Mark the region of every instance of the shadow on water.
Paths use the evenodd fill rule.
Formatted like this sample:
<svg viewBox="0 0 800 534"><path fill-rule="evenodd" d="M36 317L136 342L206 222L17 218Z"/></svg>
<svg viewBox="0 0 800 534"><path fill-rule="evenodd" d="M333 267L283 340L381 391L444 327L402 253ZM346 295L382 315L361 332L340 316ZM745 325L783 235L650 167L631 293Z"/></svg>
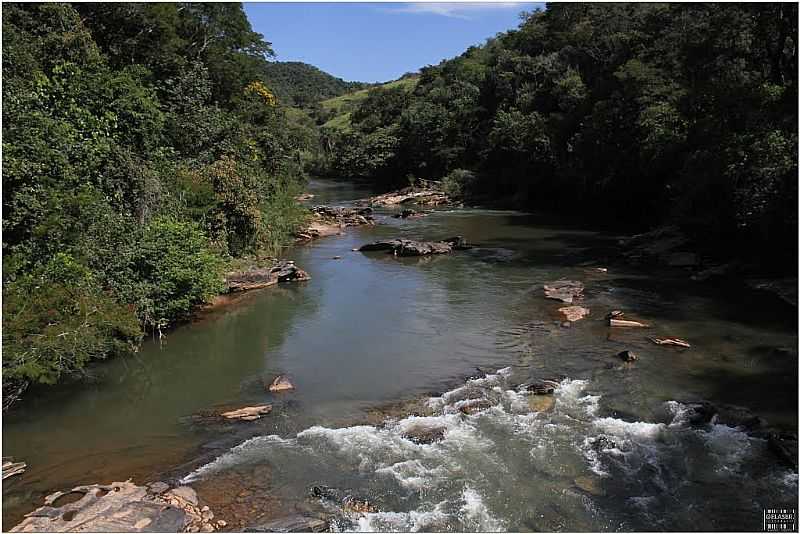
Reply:
<svg viewBox="0 0 800 534"><path fill-rule="evenodd" d="M631 513L626 484L647 493L626 470L604 480L609 500L575 488L574 480L592 467L582 447L607 415L616 430L629 438L663 416L665 401L697 399L744 405L775 424L796 429L797 355L796 312L728 286L701 285L684 278L614 264L616 237L532 215L488 210L441 210L414 221L386 217L392 210L376 210L382 225L347 229L346 233L286 252L313 277L306 283L268 288L201 315L196 322L171 332L163 345L148 341L137 357L98 364L95 382L38 391L4 419L4 452L29 463L29 471L4 485L3 519L11 525L41 500L42 494L80 484L133 478L137 483L164 476L178 478L219 458L211 475L193 481L211 504L255 521L280 508L280 497L303 511L309 484L320 483L364 491L386 510L355 526L401 530L425 524L440 529L489 530L503 528L602 530L661 528L689 525L691 514L653 527ZM402 408L383 411L390 418L381 424L357 425L378 408L456 390L479 367L493 371L510 365L517 375L480 390L498 405L486 416L462 417L453 399L435 421L450 432L441 446L417 446L402 437ZM681 427L677 444L635 435L631 447L672 450L650 458L665 465L641 469L677 469L662 489L694 503L710 499L721 486L732 492L741 485L711 473L709 486L680 487L680 461L689 451L700 464L704 453L695 435ZM353 252L359 245L384 238L439 239L461 234L477 248L429 258L397 258L387 254ZM558 311L565 304L543 298L542 284L562 278L584 281L589 316L565 329ZM532 413L512 388L531 376L566 379L550 415ZM248 425L209 423L190 417L197 412L264 402L274 403L271 415ZM347 184L313 183L314 203L339 203L368 194ZM649 329L610 329L603 317L615 308L653 324ZM288 372L298 389L276 396L264 390L264 379ZM692 342L689 351L653 345L650 336L677 336ZM640 360L625 365L616 356L620 350L635 350Z"/></svg>

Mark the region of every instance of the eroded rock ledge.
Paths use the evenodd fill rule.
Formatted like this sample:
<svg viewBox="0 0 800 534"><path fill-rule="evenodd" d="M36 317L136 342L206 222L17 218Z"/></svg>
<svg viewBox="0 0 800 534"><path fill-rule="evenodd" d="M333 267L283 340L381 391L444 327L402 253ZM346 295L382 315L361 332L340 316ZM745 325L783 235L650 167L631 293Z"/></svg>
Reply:
<svg viewBox="0 0 800 534"><path fill-rule="evenodd" d="M311 208L312 220L308 225L296 234L297 239L302 242L328 236L340 234L345 227L369 225L375 224L371 207L350 208L319 205Z"/></svg>
<svg viewBox="0 0 800 534"><path fill-rule="evenodd" d="M397 256L420 256L449 253L455 250L463 250L471 248L463 237L459 236L455 236L441 241L418 241L402 239L381 240L361 246L358 250L362 252L377 251L386 251Z"/></svg>
<svg viewBox="0 0 800 534"><path fill-rule="evenodd" d="M450 204L454 201L434 182L425 182L420 186L411 186L395 191L379 195L358 201L356 203L360 205L377 206L396 206L409 203L414 203L420 205L434 206Z"/></svg>
<svg viewBox="0 0 800 534"><path fill-rule="evenodd" d="M45 505L28 514L20 524L12 528L10 532L212 532L226 525L221 521L214 521L214 513L206 506L200 507L196 492L186 485L171 489L166 483L157 482L144 487L127 481L111 483L107 485L97 484L76 487L67 492L57 492L45 497Z"/></svg>
<svg viewBox="0 0 800 534"><path fill-rule="evenodd" d="M226 278L226 284L229 292L243 291L267 287L282 282L304 281L310 279L310 275L295 265L293 261L282 260L275 263L272 267L264 268L259 268L255 267L245 271L240 271L227 273Z"/></svg>

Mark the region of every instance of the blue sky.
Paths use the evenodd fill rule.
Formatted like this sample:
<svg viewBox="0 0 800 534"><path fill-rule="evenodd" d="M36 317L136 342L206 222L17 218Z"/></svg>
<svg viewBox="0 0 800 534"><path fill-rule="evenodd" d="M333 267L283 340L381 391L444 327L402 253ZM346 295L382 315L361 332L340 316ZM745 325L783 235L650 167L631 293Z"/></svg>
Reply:
<svg viewBox="0 0 800 534"><path fill-rule="evenodd" d="M457 55L470 46L483 43L486 39L518 25L520 11L531 11L544 5L537 3L244 3L245 10L253 28L271 42L279 61L304 61L341 78L351 81L380 82L395 79L403 74Z"/></svg>

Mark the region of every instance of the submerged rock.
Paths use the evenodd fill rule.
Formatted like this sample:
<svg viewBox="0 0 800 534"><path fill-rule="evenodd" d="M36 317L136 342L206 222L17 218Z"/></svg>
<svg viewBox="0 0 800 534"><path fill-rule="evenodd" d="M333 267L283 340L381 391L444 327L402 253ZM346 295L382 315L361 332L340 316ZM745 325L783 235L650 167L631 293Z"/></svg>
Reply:
<svg viewBox="0 0 800 534"><path fill-rule="evenodd" d="M785 302L795 307L798 307L798 279L795 277L775 279L753 279L745 281L747 285L754 289L771 293L777 296Z"/></svg>
<svg viewBox="0 0 800 534"><path fill-rule="evenodd" d="M285 282L304 281L309 280L310 276L304 271L296 266L293 261L282 260L276 263L272 267L266 268L254 268L245 271L231 272L226 275L226 284L230 292L250 290L266 287L279 283Z"/></svg>
<svg viewBox="0 0 800 534"><path fill-rule="evenodd" d="M787 436L775 433L771 433L768 438L768 447L779 459L782 462L796 472L798 469L798 441L796 435L791 436Z"/></svg>
<svg viewBox="0 0 800 534"><path fill-rule="evenodd" d="M57 492L45 497L45 505L28 514L22 522L13 528L11 532L155 532L214 531L214 526L205 521L201 511L197 509L197 496L191 488L185 487L176 488L165 493L159 491L161 486L147 488L128 482L115 482L108 485L96 484L76 487L68 492ZM73 495L80 498L57 507L60 498Z"/></svg>
<svg viewBox="0 0 800 534"><path fill-rule="evenodd" d="M602 435L595 438L590 438L590 444L592 448L596 451L601 451L605 449L617 449L617 443L611 439L606 436Z"/></svg>
<svg viewBox="0 0 800 534"><path fill-rule="evenodd" d="M449 253L455 250L462 250L470 248L462 236L457 236L440 241L417 241L405 239L399 239L383 240L363 245L358 250L362 252L377 251L386 251L397 256L423 256L437 254L444 254Z"/></svg>
<svg viewBox="0 0 800 534"><path fill-rule="evenodd" d="M366 500L357 498L343 491L323 485L311 486L310 492L313 497L329 501L339 506L345 513L369 513L378 511L376 507Z"/></svg>
<svg viewBox="0 0 800 534"><path fill-rule="evenodd" d="M416 426L407 430L403 433L403 437L417 444L430 444L444 439L446 429L443 427L432 427Z"/></svg>
<svg viewBox="0 0 800 534"><path fill-rule="evenodd" d="M546 299L547 298L557 300L570 304L576 299L581 298L585 286L580 281L559 280L559 281L548 283L543 286Z"/></svg>
<svg viewBox="0 0 800 534"><path fill-rule="evenodd" d="M712 422L751 432L758 431L766 427L766 422L747 408L739 406L726 404L716 404L706 401L682 402L683 412L680 417L692 426L702 426Z"/></svg>
<svg viewBox="0 0 800 534"><path fill-rule="evenodd" d="M536 395L552 395L559 386L560 388L560 383L554 380L544 379L546 380L537 380L525 383L520 386L522 390L530 392Z"/></svg>
<svg viewBox="0 0 800 534"><path fill-rule="evenodd" d="M329 524L327 520L316 517L296 514L275 519L255 526L248 527L244 532L323 532L329 530Z"/></svg>
<svg viewBox="0 0 800 534"><path fill-rule="evenodd" d="M492 405L488 400L484 399L473 399L465 402L458 408L460 412L466 415L470 415L487 409L491 407Z"/></svg>
<svg viewBox="0 0 800 534"><path fill-rule="evenodd" d="M394 218L404 218L402 219L413 217L423 217L427 215L427 213L421 212L411 209L404 209L400 212L391 216Z"/></svg>
<svg viewBox="0 0 800 534"><path fill-rule="evenodd" d="M575 486L585 492L595 496L601 496L605 495L605 491L603 490L601 485L602 481L598 476L582 476L574 479Z"/></svg>
<svg viewBox="0 0 800 534"><path fill-rule="evenodd" d="M546 412L552 410L555 405L555 398L550 395L532 395L528 397L528 405L532 412Z"/></svg>
<svg viewBox="0 0 800 534"><path fill-rule="evenodd" d="M295 389L293 384L286 375L279 375L268 385L268 390L272 392L278 392L289 391Z"/></svg>

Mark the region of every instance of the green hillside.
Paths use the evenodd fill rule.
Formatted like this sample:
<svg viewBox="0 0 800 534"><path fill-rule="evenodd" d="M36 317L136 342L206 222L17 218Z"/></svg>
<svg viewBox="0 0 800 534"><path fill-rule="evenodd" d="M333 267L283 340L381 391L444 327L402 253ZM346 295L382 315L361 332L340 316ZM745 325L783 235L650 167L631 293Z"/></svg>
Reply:
<svg viewBox="0 0 800 534"><path fill-rule="evenodd" d="M351 129L350 120L351 112L355 109L365 100L369 93L373 88L366 88L324 100L320 104L323 109L328 115L333 114L323 125L322 127L340 131L347 131ZM409 76L377 86L384 89L402 88L410 92L415 88L419 80L419 76Z"/></svg>
<svg viewBox="0 0 800 534"><path fill-rule="evenodd" d="M300 62L269 62L265 68L266 80L269 86L281 102L290 106L309 107L320 101L341 95L348 92L368 87L369 84L358 82L348 82L325 72L312 65Z"/></svg>

